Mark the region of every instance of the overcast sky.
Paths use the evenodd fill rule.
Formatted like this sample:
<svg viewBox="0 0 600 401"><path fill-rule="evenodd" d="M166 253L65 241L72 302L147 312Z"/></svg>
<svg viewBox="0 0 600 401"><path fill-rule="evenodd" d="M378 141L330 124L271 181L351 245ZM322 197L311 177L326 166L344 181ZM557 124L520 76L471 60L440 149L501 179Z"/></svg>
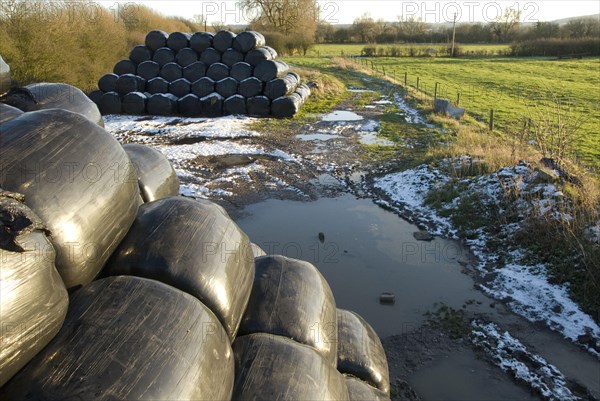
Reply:
<svg viewBox="0 0 600 401"><path fill-rule="evenodd" d="M568 1L549 0L537 1L469 1L436 1L358 0L319 0L322 11L321 17L331 23L348 24L366 12L376 19L382 18L389 21L396 20L398 15L413 16L428 22L450 22L456 13L459 22L484 22L492 20L506 7L518 8L522 13L522 22L548 21L570 17L600 13L600 0ZM149 6L166 15L182 16L188 18L196 14L207 14L209 22L220 21L230 25L247 23L248 17L240 10L237 1L230 0L210 1L171 1L152 0L148 1L133 1ZM133 3L129 1L111 1L100 1L108 7L114 7L115 3Z"/></svg>

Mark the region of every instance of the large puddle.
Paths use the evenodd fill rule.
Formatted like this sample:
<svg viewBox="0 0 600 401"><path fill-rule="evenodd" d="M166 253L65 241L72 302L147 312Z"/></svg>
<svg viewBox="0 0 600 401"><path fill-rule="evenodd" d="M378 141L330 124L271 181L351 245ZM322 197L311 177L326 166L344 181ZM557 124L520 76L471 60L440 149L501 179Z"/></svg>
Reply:
<svg viewBox="0 0 600 401"><path fill-rule="evenodd" d="M473 281L460 271L471 255L455 241L436 239L430 242L416 241L413 235L417 229L394 214L380 208L367 199L357 199L349 194L334 198L323 198L314 202L302 202L271 200L250 206L244 210L250 215L237 221L253 242L259 245L269 254L280 254L309 261L318 267L329 283L335 295L337 306L353 310L364 316L382 338L417 328L426 320L424 313L444 304L459 309L467 302L477 305L479 301L482 308L489 308L489 300L473 287ZM395 305L381 305L379 299L382 292L395 293ZM319 232L324 234L323 243L319 238Z"/></svg>

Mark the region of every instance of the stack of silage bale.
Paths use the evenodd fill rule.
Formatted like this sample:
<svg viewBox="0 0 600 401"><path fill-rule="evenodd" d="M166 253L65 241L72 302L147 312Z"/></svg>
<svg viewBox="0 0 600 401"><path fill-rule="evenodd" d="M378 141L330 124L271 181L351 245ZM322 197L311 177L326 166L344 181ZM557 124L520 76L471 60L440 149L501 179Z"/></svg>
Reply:
<svg viewBox="0 0 600 401"><path fill-rule="evenodd" d="M104 75L98 82L99 90L89 95L99 106L102 114L150 114L154 115L215 116L238 114L261 116L290 117L297 113L310 94L309 86L301 83L300 75L290 71L287 64L277 59L277 51L265 45L264 35L250 30L237 34L224 30L216 33L198 32L193 34L178 32L168 33L155 29L147 34L144 45L135 46L131 51L128 59L117 62L112 73Z"/></svg>

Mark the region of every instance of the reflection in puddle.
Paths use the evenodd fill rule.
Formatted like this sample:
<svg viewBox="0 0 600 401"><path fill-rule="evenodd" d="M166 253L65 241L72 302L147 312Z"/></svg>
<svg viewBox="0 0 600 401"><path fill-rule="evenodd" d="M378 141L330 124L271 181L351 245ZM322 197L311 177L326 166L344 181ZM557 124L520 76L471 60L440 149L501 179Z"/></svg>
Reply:
<svg viewBox="0 0 600 401"><path fill-rule="evenodd" d="M356 121L363 120L363 117L353 112L345 110L337 110L330 113L323 115L321 120L329 122L342 121Z"/></svg>
<svg viewBox="0 0 600 401"><path fill-rule="evenodd" d="M321 133L317 133L315 134L302 134L296 135L296 138L306 141L327 141L333 139L337 139L342 138L344 137L340 135L330 134Z"/></svg>
<svg viewBox="0 0 600 401"><path fill-rule="evenodd" d="M390 146L395 146L395 143L385 138L378 136L376 132L359 132L359 139L361 143L367 145Z"/></svg>

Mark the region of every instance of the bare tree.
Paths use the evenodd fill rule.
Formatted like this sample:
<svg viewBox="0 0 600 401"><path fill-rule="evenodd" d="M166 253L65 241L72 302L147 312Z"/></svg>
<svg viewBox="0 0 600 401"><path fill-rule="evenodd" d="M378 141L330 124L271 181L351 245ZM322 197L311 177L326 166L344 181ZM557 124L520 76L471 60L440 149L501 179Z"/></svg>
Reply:
<svg viewBox="0 0 600 401"><path fill-rule="evenodd" d="M241 0L240 4L247 13L247 15L258 15L252 22L253 25L277 31L285 35L289 35L293 33L300 34L307 37L314 38L319 16L319 9L316 0Z"/></svg>
<svg viewBox="0 0 600 401"><path fill-rule="evenodd" d="M424 34L428 27L428 25L419 18L415 18L414 16L406 17L399 15L398 18L398 24L400 33L406 36L411 37L419 36Z"/></svg>
<svg viewBox="0 0 600 401"><path fill-rule="evenodd" d="M373 43L378 32L377 25L374 19L367 12L361 16L355 19L352 26L352 30L353 34L359 38L360 42L365 43Z"/></svg>
<svg viewBox="0 0 600 401"><path fill-rule="evenodd" d="M504 13L494 21L489 24L491 28L498 41L503 43L511 41L514 37L517 32L520 25L521 11L511 7L504 9Z"/></svg>

